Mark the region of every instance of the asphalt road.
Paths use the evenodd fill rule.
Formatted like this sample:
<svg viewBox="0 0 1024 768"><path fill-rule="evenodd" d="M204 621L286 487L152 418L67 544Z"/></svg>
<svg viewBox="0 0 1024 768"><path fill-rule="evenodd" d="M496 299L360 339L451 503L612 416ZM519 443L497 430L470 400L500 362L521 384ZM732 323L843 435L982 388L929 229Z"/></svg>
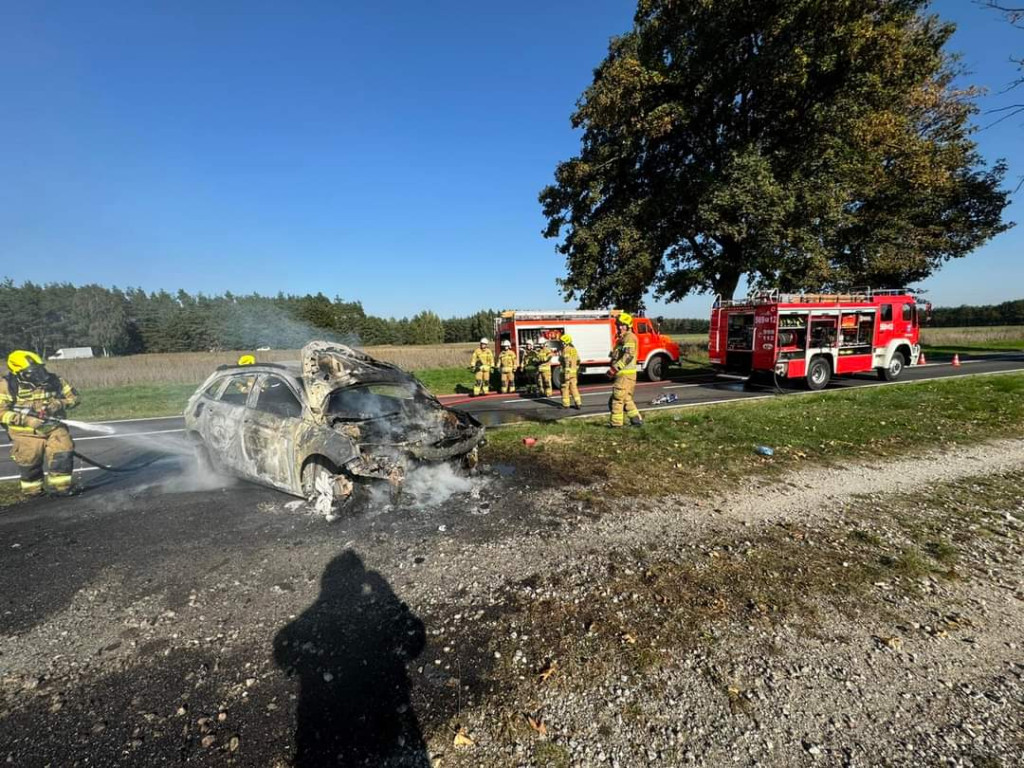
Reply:
<svg viewBox="0 0 1024 768"><path fill-rule="evenodd" d="M117 431L112 435L73 430L77 451L101 463L118 467L131 467L166 456L189 454L188 447L180 440L184 422L180 416L122 421L104 422ZM548 421L569 417L603 414L607 411L611 388L608 382L590 382L581 387L584 408L580 411L562 409L560 397L544 398L495 394L473 398L462 395L446 396L440 399L449 406L472 413L488 427L526 421ZM779 390L770 385L751 384L735 377L716 377L707 373L698 373L655 383L640 381L637 387L636 400L642 411L712 404L734 400L798 395L806 391L799 388ZM905 370L899 382L1024 370L1024 355L1006 354L965 360L959 368L947 363L934 363ZM830 390L886 385L872 375L865 374L834 380L829 386ZM18 469L10 460L5 439L0 442L0 479L16 479ZM95 484L93 478L107 474L76 459L76 472L87 485ZM664 395L675 395L678 399L673 404L651 405L651 401Z"/></svg>

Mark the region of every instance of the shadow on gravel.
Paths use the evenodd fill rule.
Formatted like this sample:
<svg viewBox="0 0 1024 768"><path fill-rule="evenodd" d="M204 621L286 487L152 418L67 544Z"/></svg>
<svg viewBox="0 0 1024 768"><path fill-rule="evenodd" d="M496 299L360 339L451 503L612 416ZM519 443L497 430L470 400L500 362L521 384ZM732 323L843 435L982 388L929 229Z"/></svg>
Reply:
<svg viewBox="0 0 1024 768"><path fill-rule="evenodd" d="M425 625L398 599L385 579L376 571L367 571L360 557L350 550L332 559L323 572L319 597L302 615L279 631L274 640L275 663L288 674L298 676L300 688L296 720L296 766L303 768L326 765L409 766L424 768L430 764L418 720L412 708L406 663L421 654L425 644Z"/></svg>

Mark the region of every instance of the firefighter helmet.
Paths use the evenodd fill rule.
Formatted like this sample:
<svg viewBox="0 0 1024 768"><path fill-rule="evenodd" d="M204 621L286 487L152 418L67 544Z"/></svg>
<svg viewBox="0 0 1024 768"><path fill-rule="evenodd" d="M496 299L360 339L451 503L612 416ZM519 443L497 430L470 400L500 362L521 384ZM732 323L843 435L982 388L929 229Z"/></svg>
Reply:
<svg viewBox="0 0 1024 768"><path fill-rule="evenodd" d="M238 358L237 364L241 366L250 365L255 364L256 361L254 356L250 354L246 354Z"/></svg>
<svg viewBox="0 0 1024 768"><path fill-rule="evenodd" d="M528 338L525 342L525 346L528 347L533 347L534 345L534 341Z"/></svg>
<svg viewBox="0 0 1024 768"><path fill-rule="evenodd" d="M560 337L560 341L564 344L571 344L573 340L571 335L567 334L564 334Z"/></svg>
<svg viewBox="0 0 1024 768"><path fill-rule="evenodd" d="M14 373L20 373L32 365L43 365L42 359L34 352L26 350L15 350L10 353L7 359L7 364L10 371Z"/></svg>
<svg viewBox="0 0 1024 768"><path fill-rule="evenodd" d="M628 326L632 324L633 320L632 315L627 312L620 312L617 318L616 322Z"/></svg>
<svg viewBox="0 0 1024 768"><path fill-rule="evenodd" d="M504 339L501 343L502 348L510 348L511 344L510 340L506 339Z"/></svg>
<svg viewBox="0 0 1024 768"><path fill-rule="evenodd" d="M483 346L486 346L489 342L488 338L484 337L480 339L479 344Z"/></svg>

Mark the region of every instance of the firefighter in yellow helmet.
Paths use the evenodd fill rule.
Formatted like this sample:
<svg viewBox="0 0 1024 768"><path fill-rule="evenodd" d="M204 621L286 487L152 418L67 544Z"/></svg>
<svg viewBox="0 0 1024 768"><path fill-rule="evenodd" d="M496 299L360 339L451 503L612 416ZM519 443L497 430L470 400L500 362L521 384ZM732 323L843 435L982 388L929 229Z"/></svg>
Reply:
<svg viewBox="0 0 1024 768"><path fill-rule="evenodd" d="M611 369L608 374L615 376L610 406L611 413L609 427L624 427L624 415L629 417L631 426L643 427L643 420L633 398L636 385L638 346L638 341L632 330L633 317L628 313L622 312L616 317L617 343L611 354Z"/></svg>
<svg viewBox="0 0 1024 768"><path fill-rule="evenodd" d="M475 373L474 396L489 394L491 370L494 366L494 357L493 352L488 346L489 342L487 338L481 338L478 349L474 351L471 361L471 368Z"/></svg>
<svg viewBox="0 0 1024 768"><path fill-rule="evenodd" d="M501 344L502 350L498 359L498 365L500 370L501 380L501 394L514 393L516 389L515 382L515 376L518 365L518 359L516 354L511 348L511 343L509 339L504 339Z"/></svg>
<svg viewBox="0 0 1024 768"><path fill-rule="evenodd" d="M562 345L560 359L562 370L562 382L561 391L563 408L570 408L570 400L574 409L581 410L582 402L578 387L579 361L579 354L573 343L572 337L568 334L563 334L560 338Z"/></svg>
<svg viewBox="0 0 1024 768"><path fill-rule="evenodd" d="M78 405L79 395L67 381L47 371L40 357L32 351L17 350L10 353L7 360L9 374L0 380L0 422L7 429L11 442L11 458L19 468L21 489L28 497L44 494L44 458L46 463L45 474L52 492L63 496L71 492L74 455L74 445L67 427L60 422L66 411Z"/></svg>
<svg viewBox="0 0 1024 768"><path fill-rule="evenodd" d="M537 364L539 385L542 393L546 398L552 396L552 361L553 353L547 343L546 339L542 338L538 340L538 345L534 355Z"/></svg>

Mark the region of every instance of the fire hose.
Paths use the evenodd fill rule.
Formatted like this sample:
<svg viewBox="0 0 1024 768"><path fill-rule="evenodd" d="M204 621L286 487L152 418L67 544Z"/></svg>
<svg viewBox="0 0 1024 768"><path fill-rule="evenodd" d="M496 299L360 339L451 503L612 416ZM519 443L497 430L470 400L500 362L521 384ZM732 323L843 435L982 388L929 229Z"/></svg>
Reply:
<svg viewBox="0 0 1024 768"><path fill-rule="evenodd" d="M114 473L128 473L137 471L151 465L160 459L159 455L151 459L131 465L117 467L99 462L75 450L72 454L85 463L95 468ZM64 421L26 407L16 407L12 409L21 414L30 416L40 420L45 424L53 427L62 426L69 430L69 425Z"/></svg>

